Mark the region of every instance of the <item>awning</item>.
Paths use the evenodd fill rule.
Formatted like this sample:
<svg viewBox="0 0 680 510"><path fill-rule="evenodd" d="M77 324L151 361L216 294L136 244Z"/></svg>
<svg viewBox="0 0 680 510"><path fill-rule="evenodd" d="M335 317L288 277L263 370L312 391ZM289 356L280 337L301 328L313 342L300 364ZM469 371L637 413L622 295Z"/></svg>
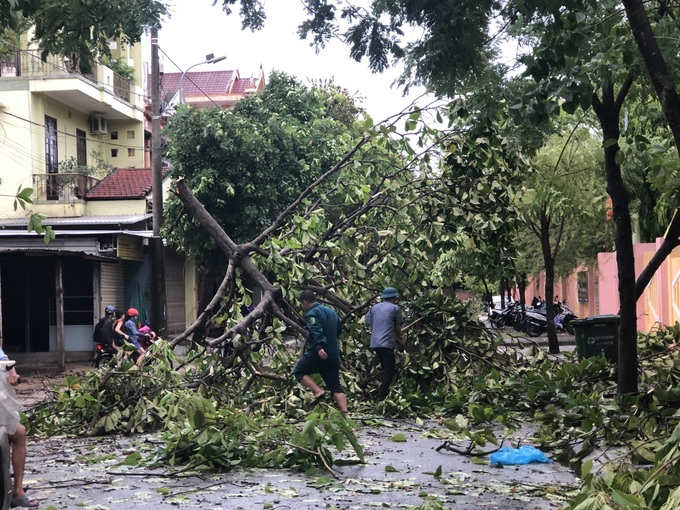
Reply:
<svg viewBox="0 0 680 510"><path fill-rule="evenodd" d="M98 216L60 217L50 217L46 218L41 222L45 226L58 226L65 227L69 226L106 225L116 226L123 225L131 225L152 219L152 213L146 213L148 214L124 215ZM15 219L0 219L0 229L10 229L26 227L28 223L28 218L17 218Z"/></svg>
<svg viewBox="0 0 680 510"><path fill-rule="evenodd" d="M90 254L82 252L66 250L48 249L34 249L36 248L27 249L23 248L19 249L4 249L0 246L0 258L6 255L21 255L37 257L53 257L57 256L65 258L80 258L102 262L113 263L117 263L118 259L116 258Z"/></svg>
<svg viewBox="0 0 680 510"><path fill-rule="evenodd" d="M113 238L118 238L119 242L123 239L140 238L138 250L141 254L143 239L153 238L153 232L146 230L141 231L123 230L55 230L55 239L45 246L43 236L32 232L24 231L0 230L0 253L19 253L23 251L28 253L48 255L53 254L64 255L68 253L81 254L76 256L100 257L107 259L116 257L116 250ZM125 258L118 253L116 258Z"/></svg>

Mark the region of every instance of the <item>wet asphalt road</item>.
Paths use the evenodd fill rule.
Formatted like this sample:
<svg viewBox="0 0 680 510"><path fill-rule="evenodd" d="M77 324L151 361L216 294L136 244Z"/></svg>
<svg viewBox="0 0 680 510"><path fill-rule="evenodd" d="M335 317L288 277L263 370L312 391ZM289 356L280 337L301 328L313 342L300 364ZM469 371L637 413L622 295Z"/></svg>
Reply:
<svg viewBox="0 0 680 510"><path fill-rule="evenodd" d="M381 425L361 426L357 434L365 450L366 464L339 466L334 478L323 470L311 476L288 470L251 470L217 474L170 476L165 470L121 465L126 456L135 451L150 452L157 440L153 436L62 439L30 442L25 483L30 486L29 495L41 502L40 508L106 510L193 508L210 509L322 509L403 508L420 505L429 500L438 500L447 508L553 509L565 507L569 493L579 485L569 468L556 463L499 468L490 466L487 457L482 457L483 464L474 463L471 457L436 449L447 436L446 430L433 422L421 428L407 423L389 421ZM406 442L394 442L389 439L399 432L405 436ZM457 448L464 449L467 442L459 441ZM441 465L441 477L434 476Z"/></svg>

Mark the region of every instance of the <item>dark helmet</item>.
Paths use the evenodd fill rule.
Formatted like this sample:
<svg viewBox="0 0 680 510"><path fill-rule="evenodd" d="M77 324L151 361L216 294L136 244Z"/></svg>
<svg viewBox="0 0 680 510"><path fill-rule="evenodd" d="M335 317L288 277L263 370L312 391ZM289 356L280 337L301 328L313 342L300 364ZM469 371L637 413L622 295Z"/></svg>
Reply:
<svg viewBox="0 0 680 510"><path fill-rule="evenodd" d="M397 290L393 287L385 287L382 293L381 298L381 299L400 298L400 296Z"/></svg>
<svg viewBox="0 0 680 510"><path fill-rule="evenodd" d="M139 313L137 309L133 308L129 308L127 311L127 315L131 317L133 317L139 315Z"/></svg>

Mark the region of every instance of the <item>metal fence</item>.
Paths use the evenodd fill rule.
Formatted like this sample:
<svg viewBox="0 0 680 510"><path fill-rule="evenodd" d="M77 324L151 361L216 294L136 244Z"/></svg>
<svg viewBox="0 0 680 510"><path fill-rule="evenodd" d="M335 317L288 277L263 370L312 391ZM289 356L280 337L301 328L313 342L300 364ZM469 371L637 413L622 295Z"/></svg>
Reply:
<svg viewBox="0 0 680 510"><path fill-rule="evenodd" d="M53 174L33 174L33 187L36 200L41 201L63 201L67 202L76 199L82 199L87 192L100 180L86 175L75 173L55 173Z"/></svg>

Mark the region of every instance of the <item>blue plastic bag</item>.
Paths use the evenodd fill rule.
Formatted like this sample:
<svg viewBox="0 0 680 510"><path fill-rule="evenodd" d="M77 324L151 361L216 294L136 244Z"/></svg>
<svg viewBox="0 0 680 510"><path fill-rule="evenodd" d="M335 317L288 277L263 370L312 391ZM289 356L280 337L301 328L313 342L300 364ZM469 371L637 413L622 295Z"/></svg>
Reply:
<svg viewBox="0 0 680 510"><path fill-rule="evenodd" d="M510 447L504 447L490 455L490 461L492 465L508 465L527 464L533 462L549 463L550 460L545 453L532 446L525 445L520 447L519 449Z"/></svg>

